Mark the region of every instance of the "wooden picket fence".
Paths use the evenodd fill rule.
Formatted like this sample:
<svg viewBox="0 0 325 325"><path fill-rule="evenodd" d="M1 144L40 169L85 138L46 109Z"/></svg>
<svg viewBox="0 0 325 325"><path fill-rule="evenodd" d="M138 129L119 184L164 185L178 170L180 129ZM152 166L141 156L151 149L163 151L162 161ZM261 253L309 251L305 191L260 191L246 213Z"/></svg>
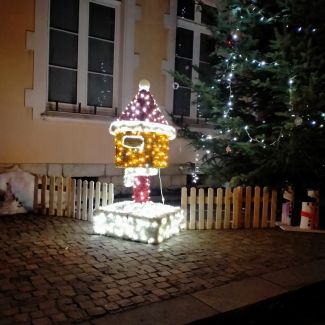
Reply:
<svg viewBox="0 0 325 325"><path fill-rule="evenodd" d="M50 176L43 175L45 176L35 176L34 197L34 213L38 214L56 216L64 216L82 220L92 221L93 210L100 206L104 206L113 203L114 199L114 188L113 184L102 183L78 179Z"/></svg>
<svg viewBox="0 0 325 325"><path fill-rule="evenodd" d="M188 189L183 187L181 193L181 206L187 217L187 229L221 229L254 228L261 228L274 227L276 219L277 195L276 190L269 190L266 186L262 190L257 185L254 190L250 187L243 188L241 187L223 189L223 188L214 189L210 188L206 191L202 188L198 190L193 187L190 190L190 194L188 197Z"/></svg>

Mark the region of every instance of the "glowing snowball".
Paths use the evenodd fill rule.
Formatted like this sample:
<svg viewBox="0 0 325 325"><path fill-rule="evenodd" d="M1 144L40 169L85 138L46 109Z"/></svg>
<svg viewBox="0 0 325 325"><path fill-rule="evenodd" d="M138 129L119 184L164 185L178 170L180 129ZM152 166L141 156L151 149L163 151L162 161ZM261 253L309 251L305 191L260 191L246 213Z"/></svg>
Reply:
<svg viewBox="0 0 325 325"><path fill-rule="evenodd" d="M139 86L139 90L144 90L149 91L150 89L150 82L147 80L144 79L140 81Z"/></svg>

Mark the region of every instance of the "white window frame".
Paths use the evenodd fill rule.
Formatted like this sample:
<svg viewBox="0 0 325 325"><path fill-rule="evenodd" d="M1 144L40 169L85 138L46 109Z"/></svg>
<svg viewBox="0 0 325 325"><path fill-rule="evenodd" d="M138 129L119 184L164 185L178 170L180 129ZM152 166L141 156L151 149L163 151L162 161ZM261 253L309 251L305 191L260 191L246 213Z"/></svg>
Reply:
<svg viewBox="0 0 325 325"><path fill-rule="evenodd" d="M81 102L82 107L87 107L88 55L88 23L89 15L82 8L92 2L113 7L115 11L114 61L113 80L113 96L112 109L118 108L118 113L125 99L132 98L133 92L133 76L138 64L138 59L136 54L134 54L134 29L135 23L139 16L135 0L126 0L122 1L114 0L80 0L79 13L79 29L78 34L82 33L86 41L82 42L78 41L78 72L77 95L77 105ZM25 106L33 108L33 119L48 119L45 113L48 103L48 79L49 57L49 32L50 0L35 0L35 32L26 31L26 49L34 51L34 72L33 89L25 89ZM82 114L71 113L70 115L64 115L65 119L78 121L79 120L85 121ZM87 114L90 120L95 116ZM122 83L126 87L121 87ZM74 106L71 104L65 104L67 105ZM122 13L124 18L122 21Z"/></svg>
<svg viewBox="0 0 325 325"><path fill-rule="evenodd" d="M114 46L113 84L112 107L110 108L103 108L108 110L110 109L114 110L117 106L118 80L119 64L116 62L120 56L119 53L120 45L119 47L120 31L120 10L121 2L113 0L79 0L79 19L78 42L78 53L77 76L77 95L76 104L59 103L61 107L76 108L80 103L82 108L91 108L87 105L88 85L88 62L89 28L89 7L90 3L94 3L114 8L115 12ZM48 105L53 109L55 104L54 102L50 102L47 100ZM50 31L50 18L49 16L47 29ZM48 93L48 68L47 70L47 95ZM47 58L49 58L49 53L47 53ZM48 12L50 16L50 10ZM47 49L48 52L49 47ZM49 67L49 60L48 65Z"/></svg>
<svg viewBox="0 0 325 325"><path fill-rule="evenodd" d="M198 4L195 4L194 16L194 20L191 20L177 16L177 0L170 0L170 14L165 16L165 25L169 30L169 38L168 61L164 62L163 65L164 70L169 70L174 71L175 67L176 51L176 32L178 27L193 31L193 48L192 65L199 66L200 60L200 34L211 35L211 33L207 27L201 23L201 11ZM175 78L166 75L166 98L167 106L170 107L170 113L173 113L174 109L173 105L174 103L174 90L172 86ZM200 119L204 120L204 118L200 118L197 114L197 107L194 103L197 98L195 93L191 92L190 107L190 115L186 117L195 120ZM192 68L192 81L195 82L198 80L199 76L198 72ZM208 5L213 6L219 4L212 0L205 0L204 2Z"/></svg>

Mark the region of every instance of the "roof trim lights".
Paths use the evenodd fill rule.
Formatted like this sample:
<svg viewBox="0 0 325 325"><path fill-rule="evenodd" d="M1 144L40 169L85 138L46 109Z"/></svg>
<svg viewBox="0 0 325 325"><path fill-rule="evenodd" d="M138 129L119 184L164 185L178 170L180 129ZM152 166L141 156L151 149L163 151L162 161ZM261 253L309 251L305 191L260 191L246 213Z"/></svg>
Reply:
<svg viewBox="0 0 325 325"><path fill-rule="evenodd" d="M118 120L111 123L109 130L110 134L114 135L114 136L118 133L122 133L130 131L131 132L153 132L167 135L171 141L176 138L176 132L175 128L169 125L165 124L151 122L143 121Z"/></svg>

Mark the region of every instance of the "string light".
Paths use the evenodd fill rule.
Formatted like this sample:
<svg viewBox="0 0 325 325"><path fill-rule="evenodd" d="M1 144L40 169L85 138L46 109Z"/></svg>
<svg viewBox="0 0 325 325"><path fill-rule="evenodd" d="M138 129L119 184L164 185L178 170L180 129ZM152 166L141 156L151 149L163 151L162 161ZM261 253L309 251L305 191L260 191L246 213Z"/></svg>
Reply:
<svg viewBox="0 0 325 325"><path fill-rule="evenodd" d="M228 91L228 98L223 113L224 123L226 124L226 119L232 119L231 112L235 109L234 105L235 101L232 85L235 81L236 73L236 68L240 62L250 63L258 68L262 68L265 69L271 67L279 67L280 65L277 61L269 62L265 60L259 60L255 58L251 60L237 51L237 47L232 50L225 59L225 71L223 74L222 78L217 80L220 83L225 82L226 88ZM283 137L283 128L280 129L278 137L272 143L266 143L264 138L258 138L253 136L248 130L248 125L243 128L248 137L247 142L263 143L263 148L277 144ZM248 9L248 13L259 17L259 23L268 24L282 18L279 14L272 17L266 18L261 9L258 12L257 9L254 5L251 9L251 13ZM289 104L290 106L289 111L293 109L292 97L294 77L291 77L288 82L289 88ZM232 33L231 36L233 40L238 40L240 32L239 24L237 21L236 32ZM236 15L243 10L239 7L232 11ZM238 137L233 135L232 140L234 141L238 141ZM233 133L233 130L227 128L226 133ZM224 133L224 130L219 130L220 135ZM262 124L267 123L263 119ZM242 20L244 18L241 14Z"/></svg>
<svg viewBox="0 0 325 325"><path fill-rule="evenodd" d="M163 168L167 167L168 162L169 144L169 139L167 135L153 132L135 132L128 131L124 132L120 132L115 134L115 145L116 149L115 162L117 167L125 168L136 167L146 167ZM143 139L141 145L136 142L129 142L129 145L125 146L125 139L135 139L132 137L138 137Z"/></svg>
<svg viewBox="0 0 325 325"><path fill-rule="evenodd" d="M194 165L194 169L191 174L192 178L192 181L195 185L198 182L199 178L198 173L199 175L200 170L199 163L199 153L196 153L195 163ZM203 139L204 138L200 139L203 140Z"/></svg>
<svg viewBox="0 0 325 325"><path fill-rule="evenodd" d="M101 234L133 240L151 244L158 244L176 234L185 227L185 218L184 213L179 207L175 207L158 203L149 202L145 204L137 203L129 201L124 201L96 209L93 218L93 229L96 234Z"/></svg>
<svg viewBox="0 0 325 325"><path fill-rule="evenodd" d="M116 152L115 159L116 167L125 168L125 186L133 186L133 197L135 202L144 203L149 201L150 186L149 175L156 174L158 169L167 167L168 162L169 140L176 138L176 131L174 127L168 125L167 121L161 112L155 100L149 91L150 85L149 81L144 80L139 83L139 91L117 120L111 123L109 130L111 134L115 136L115 148Z"/></svg>
<svg viewBox="0 0 325 325"><path fill-rule="evenodd" d="M150 83L142 80L139 85L139 92L122 113L119 119L110 125L110 133L115 136L116 166L125 168L124 186L133 186L133 202L120 202L96 209L93 217L95 233L114 236L152 244L157 244L177 233L184 227L184 214L181 208L163 204L150 202L150 176L158 174L158 169L167 167L169 140L174 139L176 135L176 130L168 124L150 93Z"/></svg>
<svg viewBox="0 0 325 325"><path fill-rule="evenodd" d="M267 135L261 134L254 134L255 128L244 125L238 125L241 117L237 118L233 113L236 109L236 103L246 99L236 98L237 77L241 75L237 68L244 63L247 66L253 67L261 71L275 71L275 69L285 69L286 66L282 67L281 61L271 60L267 57L252 58L244 52L240 53L240 43L235 44L240 40L242 31L247 36L247 30L244 19L247 16L252 16L259 24L269 24L281 20L286 17L286 13L268 17L260 10L253 5L243 9L239 6L229 11L236 19L230 18L230 21L234 22L234 27L225 40L230 49L225 51L227 55L222 62L224 65L222 69L218 63L217 74L215 80L221 88L226 89L226 98L222 106L221 117L216 123L220 123L220 129L217 130L221 139L229 139L229 142L245 141L256 144L265 149L269 147L277 145L284 138L291 135L290 129L303 123L303 119L309 124L314 127L323 128L325 123L318 123L314 116L310 117L310 120L303 116L298 116L294 106L294 102L295 91L299 90L295 83L296 76L289 75L288 81L287 106L289 113L286 112L282 113L291 118L291 123L285 123L281 128L272 128L272 141ZM268 115L264 120L257 114L255 115L256 121L261 124L257 126L256 131L260 132L267 128L265 126L268 122ZM299 26L292 29L299 33L316 32L316 28L311 27L305 28ZM196 159L194 170L192 173L192 179L195 184L198 179L199 161ZM203 144L201 146L207 155L211 154L210 147ZM202 137L201 141L208 141L208 137ZM253 107L248 109L254 110L254 103L251 103ZM201 116L200 112L198 104L198 116ZM209 88L214 91L214 85ZM232 118L236 123L230 123ZM234 124L233 128L228 126ZM285 26L289 29L289 24ZM321 117L325 117L323 112ZM227 153L232 152L229 149Z"/></svg>

